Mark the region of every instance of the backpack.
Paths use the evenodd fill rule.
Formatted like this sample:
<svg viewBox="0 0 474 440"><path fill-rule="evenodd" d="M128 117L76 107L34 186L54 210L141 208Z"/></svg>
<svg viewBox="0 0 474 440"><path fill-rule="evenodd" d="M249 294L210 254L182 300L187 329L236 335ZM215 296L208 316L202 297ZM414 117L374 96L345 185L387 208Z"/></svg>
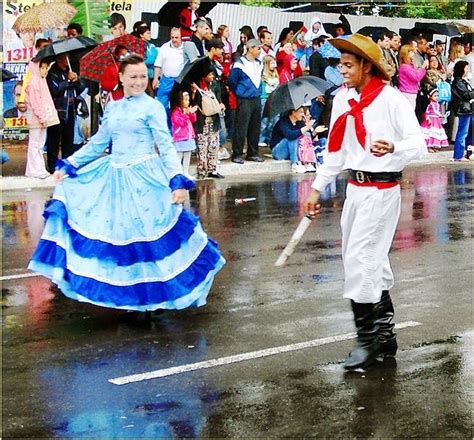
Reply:
<svg viewBox="0 0 474 440"><path fill-rule="evenodd" d="M298 158L300 162L305 163L316 163L316 158L312 141L311 137L307 135L304 135L299 138L298 143Z"/></svg>
<svg viewBox="0 0 474 440"><path fill-rule="evenodd" d="M440 79L437 83L438 97L438 102L445 102L447 103L451 101L452 94L451 92L451 88L450 84L446 81Z"/></svg>

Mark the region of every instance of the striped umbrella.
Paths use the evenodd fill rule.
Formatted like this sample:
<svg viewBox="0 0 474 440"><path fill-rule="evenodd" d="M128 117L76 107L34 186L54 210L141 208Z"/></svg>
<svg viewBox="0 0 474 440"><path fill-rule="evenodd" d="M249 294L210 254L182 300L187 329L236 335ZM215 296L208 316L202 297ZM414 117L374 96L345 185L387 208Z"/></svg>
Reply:
<svg viewBox="0 0 474 440"><path fill-rule="evenodd" d="M44 3L36 5L18 17L11 28L17 33L26 32L41 32L68 24L77 11L74 7L67 3Z"/></svg>

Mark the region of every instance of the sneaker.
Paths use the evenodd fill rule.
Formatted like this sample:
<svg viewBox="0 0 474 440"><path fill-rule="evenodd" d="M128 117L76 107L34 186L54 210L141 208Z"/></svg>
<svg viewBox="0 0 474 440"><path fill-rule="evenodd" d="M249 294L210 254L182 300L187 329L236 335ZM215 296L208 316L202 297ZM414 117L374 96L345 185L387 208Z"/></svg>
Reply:
<svg viewBox="0 0 474 440"><path fill-rule="evenodd" d="M223 147L219 149L217 155L218 160L226 160L230 158L230 154L229 153L225 147Z"/></svg>
<svg viewBox="0 0 474 440"><path fill-rule="evenodd" d="M244 161L242 157L234 157L233 159L232 157L232 162L239 164L244 164Z"/></svg>
<svg viewBox="0 0 474 440"><path fill-rule="evenodd" d="M307 164L304 165L304 166L306 170L306 172L316 172L316 168L312 165L314 164L309 163Z"/></svg>
<svg viewBox="0 0 474 440"><path fill-rule="evenodd" d="M267 147L267 144L264 142L259 142L258 145L258 147Z"/></svg>
<svg viewBox="0 0 474 440"><path fill-rule="evenodd" d="M302 174L306 173L306 169L305 166L300 163L294 163L291 165L291 169L293 173Z"/></svg>

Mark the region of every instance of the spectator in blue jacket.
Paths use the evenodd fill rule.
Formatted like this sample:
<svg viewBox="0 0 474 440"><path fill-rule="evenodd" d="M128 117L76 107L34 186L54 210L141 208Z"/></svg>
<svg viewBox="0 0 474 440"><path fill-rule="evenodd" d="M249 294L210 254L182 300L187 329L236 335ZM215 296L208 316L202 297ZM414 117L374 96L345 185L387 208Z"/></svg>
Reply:
<svg viewBox="0 0 474 440"><path fill-rule="evenodd" d="M293 110L282 116L273 128L270 144L272 151L272 157L276 160L291 160L292 173L304 173L308 170L298 161L298 147L300 137L308 133L312 133L312 127L315 121L311 119L306 120L304 107Z"/></svg>
<svg viewBox="0 0 474 440"><path fill-rule="evenodd" d="M261 49L261 42L256 39L251 39L246 43L247 51L239 60L235 62L231 71L228 82L230 88L237 98L237 107L235 115L235 120L238 124L238 128L234 129L232 140L233 149L232 160L234 163L243 164L243 151L245 140L247 138L247 150L246 161L263 162L263 160L258 153L258 145L260 133L261 117L261 80L263 67L261 62L258 59Z"/></svg>

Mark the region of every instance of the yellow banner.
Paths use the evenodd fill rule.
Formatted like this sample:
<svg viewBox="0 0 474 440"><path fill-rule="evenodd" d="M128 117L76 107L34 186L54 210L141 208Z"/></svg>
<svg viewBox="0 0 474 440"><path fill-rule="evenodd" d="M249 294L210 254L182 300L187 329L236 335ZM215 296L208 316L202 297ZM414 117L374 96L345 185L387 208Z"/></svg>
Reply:
<svg viewBox="0 0 474 440"><path fill-rule="evenodd" d="M27 128L27 121L26 117L20 117L18 118L5 118L4 121L4 128Z"/></svg>

